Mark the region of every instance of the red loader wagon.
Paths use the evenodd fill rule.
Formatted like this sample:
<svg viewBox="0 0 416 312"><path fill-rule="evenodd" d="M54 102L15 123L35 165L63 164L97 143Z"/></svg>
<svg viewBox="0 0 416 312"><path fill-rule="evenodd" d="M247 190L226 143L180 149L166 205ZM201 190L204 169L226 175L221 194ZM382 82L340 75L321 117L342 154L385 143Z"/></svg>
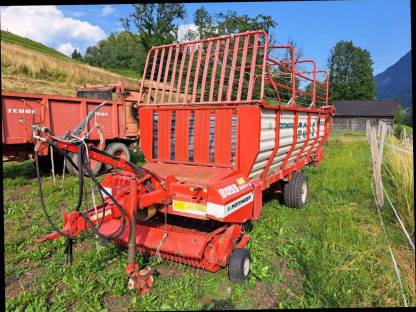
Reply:
<svg viewBox="0 0 416 312"><path fill-rule="evenodd" d="M314 62L309 60L295 61L293 46L269 46L267 33L261 30L214 38L154 47L149 51L141 85L139 110L141 146L146 162L142 168L89 146L86 158L86 147L71 140L71 136L61 139L50 135L41 129L33 129L38 151L44 143L80 155L79 166L90 172L87 158L105 163L120 170L105 176L101 183L97 183L103 194L103 205L85 212L75 211L65 214L63 229L43 237L41 241L66 236L68 244L86 229L93 229L99 236L128 247L128 263L126 271L129 277L129 288L137 288L144 294L153 285L152 268L141 269L134 259L135 252L147 253L214 272L228 266L230 280L242 283L248 276L250 265L250 252L244 248L250 240L244 229L247 222L259 219L262 211L262 194L267 188L283 193L284 203L292 208L305 206L307 195L306 177L300 170L307 164L318 165L324 154L322 146L328 137L334 108L328 105L328 73L317 70ZM285 52L288 57L280 59L273 56L277 52ZM143 88L145 79L154 83L148 89ZM297 70L302 65L309 65L310 70Z"/></svg>
<svg viewBox="0 0 416 312"><path fill-rule="evenodd" d="M77 97L60 96L54 95L13 92L2 92L2 133L3 161L24 160L28 158L33 158L33 148L32 125L38 125L48 128L54 136L63 134L80 123L93 108L102 103L104 98L107 102L86 126L85 131L88 135L87 141L93 143L101 149L105 149L111 154L130 159L130 154L128 146L136 144L139 135L137 113L134 114L137 109L137 93L132 90L127 90L122 82L112 85L87 85L77 90ZM50 157L39 158L44 170L50 166ZM103 165L99 162L93 162L94 172L98 173ZM68 170L72 173L76 173L71 165L67 163ZM116 98L112 100L114 92Z"/></svg>

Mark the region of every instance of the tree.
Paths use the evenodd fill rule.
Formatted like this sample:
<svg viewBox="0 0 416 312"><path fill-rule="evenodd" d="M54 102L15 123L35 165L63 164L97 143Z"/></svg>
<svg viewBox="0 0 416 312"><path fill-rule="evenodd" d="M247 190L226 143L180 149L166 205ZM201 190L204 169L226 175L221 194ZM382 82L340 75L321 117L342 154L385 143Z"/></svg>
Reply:
<svg viewBox="0 0 416 312"><path fill-rule="evenodd" d="M141 43L147 52L154 46L171 43L177 40L177 36L178 26L174 24L175 19L184 19L186 16L186 12L185 8L182 4L174 3L152 3L148 4L133 4L134 12L130 14L130 18L120 18L126 31L130 34L132 34L130 27L132 21L139 32L137 34L137 39L133 35L134 40Z"/></svg>
<svg viewBox="0 0 416 312"><path fill-rule="evenodd" d="M71 58L75 60L82 61L82 57L81 53L76 50L78 49L75 49L71 55Z"/></svg>
<svg viewBox="0 0 416 312"><path fill-rule="evenodd" d="M264 30L268 32L270 29L276 27L277 23L273 20L271 16L261 14L254 17L250 17L247 15L239 15L234 11L229 11L226 13L219 13L211 16L203 6L195 11L193 20L195 25L197 26L197 31L189 30L189 37L193 38L197 37L200 39L205 39L210 37L226 35L256 30Z"/></svg>
<svg viewBox="0 0 416 312"><path fill-rule="evenodd" d="M334 100L366 100L375 98L375 83L373 79L373 62L369 52L353 45L352 41L339 41L331 51L328 61L328 66L330 69L330 97Z"/></svg>
<svg viewBox="0 0 416 312"><path fill-rule="evenodd" d="M404 109L400 106L398 106L395 111L394 116L394 123L396 124L400 124L412 127L412 112L411 108L406 110Z"/></svg>
<svg viewBox="0 0 416 312"><path fill-rule="evenodd" d="M234 11L228 11L226 14L222 13L216 14L217 25L216 26L216 33L219 35L225 35L235 33L239 33L248 31L259 30L264 30L268 33L271 28L277 27L277 23L273 20L271 16L265 15L260 14L253 18L252 18L247 15L239 15Z"/></svg>
<svg viewBox="0 0 416 312"><path fill-rule="evenodd" d="M206 38L211 37L214 33L214 29L213 18L207 11L203 6L195 11L193 20L195 25L196 25L197 29L198 38L203 39L201 38Z"/></svg>
<svg viewBox="0 0 416 312"><path fill-rule="evenodd" d="M119 33L111 33L109 37L99 42L94 46L88 47L84 57L84 61L93 66L97 66L105 68L116 69L127 69L137 71L138 74L143 71L146 55L144 48L138 41L137 35L133 35L134 39L132 39L131 35L126 32L121 32Z"/></svg>

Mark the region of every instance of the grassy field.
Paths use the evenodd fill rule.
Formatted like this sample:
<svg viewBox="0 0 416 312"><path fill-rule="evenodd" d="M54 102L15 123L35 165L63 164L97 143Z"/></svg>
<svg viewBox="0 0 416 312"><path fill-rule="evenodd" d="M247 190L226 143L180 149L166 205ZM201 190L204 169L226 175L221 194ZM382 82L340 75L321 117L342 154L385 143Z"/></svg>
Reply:
<svg viewBox="0 0 416 312"><path fill-rule="evenodd" d="M334 133L325 147L326 155L320 167L310 167L305 170L309 178L309 201L306 208L300 210L287 208L275 197L266 194L261 219L255 223L248 247L252 253L253 265L249 280L241 285L229 283L226 269L215 274L164 260L160 264L157 258L138 255L137 260L141 263L146 262L160 273L151 292L142 299L136 292L127 290L124 272L128 252L110 245L106 246L90 237L75 245L74 264L69 267L63 266L64 241L60 239L36 245L33 240L50 230L42 214L37 196L35 171L31 163L3 164L4 184L5 254L6 270L6 307L8 311L92 311L228 309L271 308L402 306L403 302L374 204L370 186L371 176L369 151L364 135ZM414 257L388 209L382 211L387 231L403 277L406 296L409 303L415 306ZM77 195L77 177L68 177L63 189L55 188L50 177L44 177L44 188L47 206L59 222L61 212L74 207Z"/></svg>

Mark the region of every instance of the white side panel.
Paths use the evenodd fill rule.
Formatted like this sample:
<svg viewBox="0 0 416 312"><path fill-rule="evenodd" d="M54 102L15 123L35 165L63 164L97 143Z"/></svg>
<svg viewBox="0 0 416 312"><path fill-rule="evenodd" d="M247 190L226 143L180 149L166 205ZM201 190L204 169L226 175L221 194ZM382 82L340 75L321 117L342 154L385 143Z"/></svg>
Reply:
<svg viewBox="0 0 416 312"><path fill-rule="evenodd" d="M262 108L261 113L261 123L260 142L260 146L259 153L254 164L249 176L250 178L259 177L265 166L274 148L275 142L275 131L276 111L271 109L266 109Z"/></svg>
<svg viewBox="0 0 416 312"><path fill-rule="evenodd" d="M251 178L260 177L274 148L275 140L275 118L276 110L262 109L261 116L261 125L260 150L249 176ZM280 114L280 129L279 146L278 151L273 160L269 169L268 174L281 170L281 164L286 157L288 152L292 147L294 131L294 112L286 111L276 111ZM293 164L298 156L306 140L308 114L305 112L300 112L298 118L297 143L292 152L285 166L287 167ZM322 118L318 126L318 114L315 113L311 115L311 129L309 140L302 153L301 157L305 157L310 150L314 141L317 136L319 126L319 137L311 153L315 152L323 139L325 127L325 120Z"/></svg>

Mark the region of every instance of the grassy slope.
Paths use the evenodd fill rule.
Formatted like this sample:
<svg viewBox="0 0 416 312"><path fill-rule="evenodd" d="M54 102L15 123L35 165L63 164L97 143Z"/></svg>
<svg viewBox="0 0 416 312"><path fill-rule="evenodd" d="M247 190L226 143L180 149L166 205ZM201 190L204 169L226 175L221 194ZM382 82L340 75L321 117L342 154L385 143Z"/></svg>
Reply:
<svg viewBox="0 0 416 312"><path fill-rule="evenodd" d="M127 282L124 272L128 253L111 246L106 247L92 239L87 239L75 248L75 264L71 267L62 267L64 243L62 239L35 245L33 239L49 231L38 204L34 169L30 163L8 164L4 167L6 287L6 305L8 310L24 309L51 310L63 311L69 308L81 311L97 310L103 308L117 311L131 309L141 310L255 308L302 307L398 306L403 304L373 201L370 186L371 177L369 151L363 136L333 134L325 148L326 156L319 168L312 167L305 170L309 178L309 201L306 208L299 210L287 208L274 198L265 199L262 218L254 224L249 245L253 260L252 274L246 284L238 285L229 283L226 269L214 274L166 261L160 263L152 256L148 263L160 272L151 293L143 298L125 288ZM389 211L385 209L384 216L390 238L401 269L412 268L413 276L405 271L401 273L409 278L405 283L406 295L411 304L415 305L414 282L414 258L408 248ZM44 184L48 207L62 207L62 203L68 202L70 207L74 207L77 194L77 178L68 177L64 191L53 191L51 178L47 178ZM143 256L137 258L143 263Z"/></svg>
<svg viewBox="0 0 416 312"><path fill-rule="evenodd" d="M46 46L38 42L17 35L10 32L5 31L1 31L0 37L2 42L18 45L27 49L33 50L42 54L69 60L70 58L64 54L52 48Z"/></svg>
<svg viewBox="0 0 416 312"><path fill-rule="evenodd" d="M138 76L134 76L134 73L126 71L109 71L77 62L57 51L41 44L6 32L1 32L1 64L2 90L12 91L55 94L73 96L75 93L76 88L86 83L93 83L97 84L108 83L115 83L120 80L124 80L127 86L133 88L137 88L138 84L137 80Z"/></svg>

